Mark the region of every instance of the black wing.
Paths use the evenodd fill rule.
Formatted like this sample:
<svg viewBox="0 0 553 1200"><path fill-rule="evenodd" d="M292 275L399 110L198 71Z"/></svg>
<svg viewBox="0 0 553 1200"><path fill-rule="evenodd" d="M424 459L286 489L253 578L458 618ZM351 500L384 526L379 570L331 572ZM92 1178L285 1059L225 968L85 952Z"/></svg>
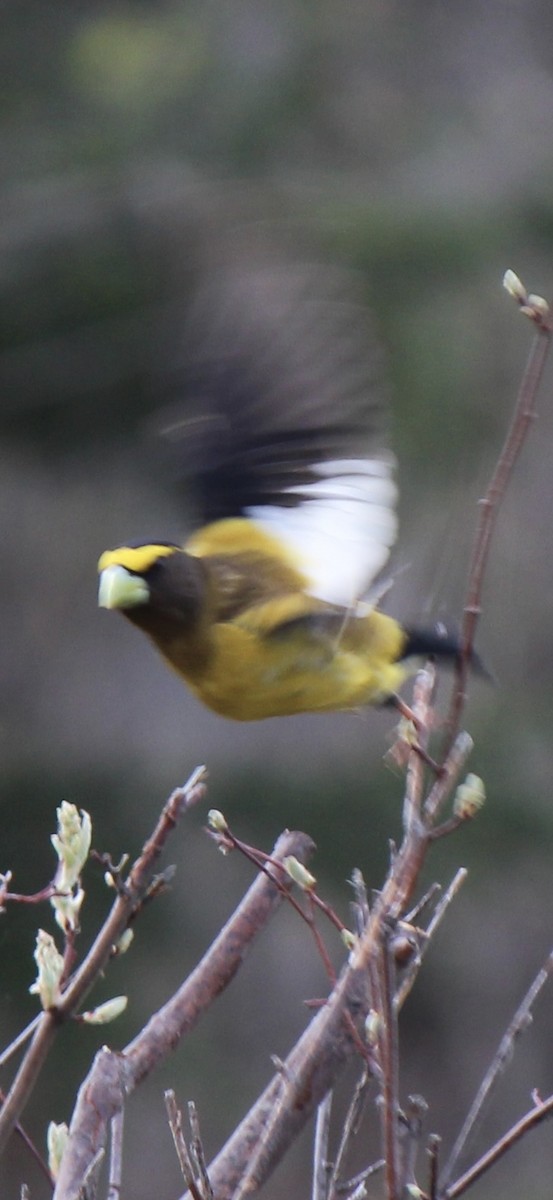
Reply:
<svg viewBox="0 0 553 1200"><path fill-rule="evenodd" d="M386 560L396 532L393 460L387 449L386 409L381 378L381 359L352 274L320 265L267 260L227 263L204 283L193 305L172 374L174 391L180 399L164 413L163 435L198 500L202 522L245 513L275 533L300 554L315 593L332 602L351 603L363 593Z"/></svg>

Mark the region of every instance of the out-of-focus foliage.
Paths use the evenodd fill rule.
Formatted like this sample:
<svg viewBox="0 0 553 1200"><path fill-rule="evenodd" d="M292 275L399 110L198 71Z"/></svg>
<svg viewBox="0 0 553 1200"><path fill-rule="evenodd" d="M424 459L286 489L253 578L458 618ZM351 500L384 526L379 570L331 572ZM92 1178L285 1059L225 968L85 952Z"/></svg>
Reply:
<svg viewBox="0 0 553 1200"><path fill-rule="evenodd" d="M47 840L55 807L64 796L92 811L98 847L135 851L164 795L201 760L211 767L211 799L241 832L268 848L283 825L306 826L320 845L316 869L344 914L349 894L343 880L356 864L377 887L399 817L402 782L381 764L393 721L387 714L302 718L237 728L198 708L134 632L95 606L95 562L103 548L129 538L178 537L187 520L155 464L143 433L146 417L165 396L167 351L197 271L220 237L263 225L361 269L388 353L394 396L395 445L401 464L403 529L390 608L404 617L459 617L476 504L497 453L529 343L529 332L499 288L504 267L513 266L532 290L553 297L552 244L553 11L540 0L471 0L447 5L436 0L322 0L93 4L20 2L3 5L1 143L4 178L0 232L0 393L2 870L12 866L20 890L38 888L52 869ZM466 722L478 741L471 767L485 778L489 804L477 822L434 853L433 870L443 881L461 859L472 873L405 1012L405 1090L422 1092L431 1103L430 1126L451 1137L507 1018L550 944L551 745L553 426L550 371L542 392L538 418L499 522L479 641L499 684L475 684ZM128 1121L130 1195L178 1194L161 1098L164 1082L197 1099L211 1152L269 1075L268 1052L284 1053L304 1021L301 999L325 990L321 972L292 917L282 917L214 1015L132 1108ZM110 973L106 994L133 993L123 1039L164 999L236 901L249 876L240 863L220 860L204 842L197 813L178 850L179 868L173 893L146 914L135 948ZM31 998L33 929L26 912L1 917L3 1029L35 1011ZM38 1138L49 1119L66 1120L74 1088L100 1038L81 1029L66 1032L66 1074L53 1062L27 1123ZM550 1023L537 1021L488 1135L524 1109L531 1086L551 1090ZM549 1195L553 1163L546 1135L535 1134L478 1195ZM306 1194L307 1148L266 1192ZM34 1200L43 1194L15 1147L3 1191L29 1178ZM148 1175L141 1122L163 1148Z"/></svg>

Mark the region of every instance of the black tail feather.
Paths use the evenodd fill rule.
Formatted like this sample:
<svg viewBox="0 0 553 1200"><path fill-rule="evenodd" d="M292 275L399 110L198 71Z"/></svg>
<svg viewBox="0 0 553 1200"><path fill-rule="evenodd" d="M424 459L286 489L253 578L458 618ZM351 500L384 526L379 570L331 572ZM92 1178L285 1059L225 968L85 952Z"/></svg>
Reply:
<svg viewBox="0 0 553 1200"><path fill-rule="evenodd" d="M439 623L432 629L405 629L406 641L401 658L406 659L412 657L445 659L454 664L460 664L462 653L462 641L459 634ZM478 675L491 681L492 677L476 651L472 650L470 655L469 664L472 670Z"/></svg>

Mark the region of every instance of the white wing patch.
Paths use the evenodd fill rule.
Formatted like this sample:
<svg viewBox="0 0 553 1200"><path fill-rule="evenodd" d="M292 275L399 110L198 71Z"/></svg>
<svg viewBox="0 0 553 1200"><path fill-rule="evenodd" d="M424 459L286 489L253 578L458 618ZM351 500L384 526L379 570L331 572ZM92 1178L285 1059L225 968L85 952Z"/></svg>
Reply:
<svg viewBox="0 0 553 1200"><path fill-rule="evenodd" d="M352 607L361 599L387 560L396 537L397 521L395 510L397 491L393 477L395 463L392 454L378 458L329 461L315 465L311 468L321 478L315 482L287 490L306 498L294 507L254 506L247 509L247 514L269 533L282 539L298 558L302 570L310 581L309 591L316 597L334 604Z"/></svg>

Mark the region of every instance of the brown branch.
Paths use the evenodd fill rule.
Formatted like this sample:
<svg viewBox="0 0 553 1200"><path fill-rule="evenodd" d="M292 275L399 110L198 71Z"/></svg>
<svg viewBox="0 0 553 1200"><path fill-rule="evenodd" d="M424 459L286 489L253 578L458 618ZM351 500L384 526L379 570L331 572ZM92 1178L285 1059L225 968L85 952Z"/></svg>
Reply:
<svg viewBox="0 0 553 1200"><path fill-rule="evenodd" d="M378 961L378 1001L377 1010L380 1016L379 1055L382 1074L381 1106L382 1148L385 1161L385 1183L387 1200L398 1200L403 1192L400 1169L399 1126L399 1058L397 1012L394 1002L395 988L395 973L390 944L390 929L383 923L383 934Z"/></svg>
<svg viewBox="0 0 553 1200"><path fill-rule="evenodd" d="M462 624L462 651L448 719L448 750L458 730L466 695L466 688L478 620L482 610L482 593L484 576L488 560L491 542L500 507L517 458L524 443L531 423L535 416L535 400L549 351L552 331L548 322L535 316L536 332L523 375L509 429L480 509L469 568L467 593Z"/></svg>
<svg viewBox="0 0 553 1200"><path fill-rule="evenodd" d="M30 1039L37 1027L41 1019L40 1013L34 1017L22 1031L13 1039L11 1043L0 1052L0 1067L3 1067L8 1060ZM2 1093L1 1097L2 1101L6 1098Z"/></svg>
<svg viewBox="0 0 553 1200"><path fill-rule="evenodd" d="M282 884L292 887L283 870L278 884L264 873L257 878L240 905L200 963L170 1000L155 1014L137 1037L118 1055L104 1048L97 1056L90 1073L81 1086L71 1124L69 1145L64 1155L55 1192L55 1200L74 1200L91 1156L104 1144L107 1126L128 1095L176 1046L234 977L254 940L265 926L282 899ZM311 853L314 844L305 834L286 832L278 841L272 856L279 860L293 853L300 861Z"/></svg>
<svg viewBox="0 0 553 1200"><path fill-rule="evenodd" d="M263 1093L210 1166L210 1176L216 1200L239 1200L260 1188L337 1078L347 1060L360 1049L359 1018L368 1011L367 976L372 972L381 941L383 922L395 923L403 914L411 901L430 841L427 823L410 817L403 822L406 831L401 848L395 856L387 879L364 929L351 953L349 962L326 1004L317 1014ZM460 735L430 794L430 809L426 821L445 799L472 745L467 735Z"/></svg>
<svg viewBox="0 0 553 1200"><path fill-rule="evenodd" d="M336 1195L345 1188L339 1181L343 1163L352 1141L357 1133L365 1105L370 1078L369 1072L365 1067L361 1076L355 1086L352 1098L343 1124L339 1143L331 1176L329 1188L330 1200L335 1200ZM355 1187L360 1180L355 1180L348 1185L348 1189Z"/></svg>
<svg viewBox="0 0 553 1200"><path fill-rule="evenodd" d="M252 1193L261 1186L326 1094L347 1060L357 1051L345 1017L357 1023L367 1006L366 972L348 966L326 1006L318 1012L271 1082L210 1166L209 1173L216 1200L237 1200Z"/></svg>
<svg viewBox="0 0 553 1200"><path fill-rule="evenodd" d="M429 832L420 820L406 821L407 831L402 847L395 856L387 880L366 926L351 954L350 961L325 1007L318 1013L269 1086L211 1166L209 1175L217 1200L245 1195L262 1183L326 1093L348 1058L363 1048L357 1025L367 1010L367 971L380 945L383 921L397 921L411 901L429 842ZM101 1051L89 1076L80 1089L71 1128L70 1145L64 1156L54 1200L72 1200L90 1160L104 1144L107 1123L120 1108L124 1099L192 1027L197 1019L235 974L251 940L257 934L291 882L275 862L264 861L261 873L234 917L204 959L177 993L120 1056ZM277 846L272 859L293 855L301 859L312 847L304 835L287 835ZM440 800L448 791L468 747L457 745L438 782Z"/></svg>
<svg viewBox="0 0 553 1200"><path fill-rule="evenodd" d="M509 1024L474 1100L454 1145L440 1180L441 1189L445 1187L450 1179L470 1137L481 1118L494 1086L512 1059L515 1043L527 1029L531 1020L531 1011L541 991L553 973L553 951L551 951L545 963L536 976Z"/></svg>
<svg viewBox="0 0 553 1200"><path fill-rule="evenodd" d="M417 722L419 748L422 752L426 752L431 722L431 707L436 678L435 668L429 664L427 669L419 672L415 678L413 693L413 713ZM420 820L425 775L423 757L420 753L410 752L407 763L405 795L403 810L404 831L408 832L412 825Z"/></svg>
<svg viewBox="0 0 553 1200"><path fill-rule="evenodd" d="M454 1200L460 1196L502 1157L518 1141L531 1130L553 1115L553 1094L528 1112L472 1166L446 1190L440 1194L444 1200Z"/></svg>
<svg viewBox="0 0 553 1200"><path fill-rule="evenodd" d="M366 1181L374 1175L383 1170L385 1166L385 1160L379 1159L347 1181L338 1185L336 1191L337 1196L348 1191L349 1196L349 1200L353 1200L354 1196L358 1194L362 1197L366 1197L366 1190L357 1192Z"/></svg>
<svg viewBox="0 0 553 1200"><path fill-rule="evenodd" d="M44 1176L51 1188L53 1188L54 1181L47 1164L42 1155L22 1125L18 1122L15 1126L15 1132L25 1146L30 1155L34 1158L39 1169ZM5 1095L0 1088L0 1101L4 1101Z"/></svg>
<svg viewBox="0 0 553 1200"><path fill-rule="evenodd" d="M169 1124L182 1175L193 1200L205 1200L197 1186L191 1159L182 1128L182 1113L177 1104L174 1091L170 1089L165 1092L164 1096Z"/></svg>
<svg viewBox="0 0 553 1200"><path fill-rule="evenodd" d="M407 1100L405 1112L401 1114L403 1139L402 1147L403 1153L402 1188L401 1197L412 1194L416 1195L418 1190L415 1175L415 1169L424 1126L424 1121L428 1112L428 1105L421 1095L410 1095Z"/></svg>
<svg viewBox="0 0 553 1200"><path fill-rule="evenodd" d="M397 991L394 1004L399 1012L411 991L419 971L422 960L430 944L432 937L442 920L449 906L467 877L467 872L465 868L459 868L447 890L441 898L424 932L424 938L414 962L409 965Z"/></svg>
<svg viewBox="0 0 553 1200"><path fill-rule="evenodd" d="M330 1185L331 1165L329 1161L329 1136L333 1094L330 1090L318 1106L316 1120L313 1159L313 1177L312 1200L328 1200L330 1192Z"/></svg>
<svg viewBox="0 0 553 1200"><path fill-rule="evenodd" d="M262 1185L337 1078L346 1062L357 1050L351 1027L352 1021L356 1029L368 1008L367 975L380 946L383 922L399 920L412 898L429 843L428 832L419 820L411 823L402 845L395 857L381 893L377 897L365 929L351 953L349 962L325 1006L318 1012L273 1079L210 1166L210 1177L217 1200L236 1200L253 1192ZM460 747L456 747L451 764L446 762L440 796L451 786L462 757Z"/></svg>
<svg viewBox="0 0 553 1200"><path fill-rule="evenodd" d="M188 1101L188 1111L191 1136L191 1156L196 1167L199 1180L200 1180L203 1200L213 1200L213 1193L208 1175L206 1161L200 1129L199 1119L194 1101Z"/></svg>
<svg viewBox="0 0 553 1200"><path fill-rule="evenodd" d="M438 1174L439 1154L441 1143L441 1139L439 1135L435 1134L431 1134L428 1140L427 1150L429 1162L429 1183L428 1192L429 1200L437 1200L438 1194Z"/></svg>
<svg viewBox="0 0 553 1200"><path fill-rule="evenodd" d="M124 1109L121 1109L114 1117L111 1123L109 1174L107 1200L120 1200L121 1194L123 1162Z"/></svg>
<svg viewBox="0 0 553 1200"><path fill-rule="evenodd" d="M448 758L444 761L441 773L435 782L424 804L424 817L432 834L431 827L450 792L463 766L473 747L473 742L469 734L463 731L459 733L449 752Z"/></svg>

